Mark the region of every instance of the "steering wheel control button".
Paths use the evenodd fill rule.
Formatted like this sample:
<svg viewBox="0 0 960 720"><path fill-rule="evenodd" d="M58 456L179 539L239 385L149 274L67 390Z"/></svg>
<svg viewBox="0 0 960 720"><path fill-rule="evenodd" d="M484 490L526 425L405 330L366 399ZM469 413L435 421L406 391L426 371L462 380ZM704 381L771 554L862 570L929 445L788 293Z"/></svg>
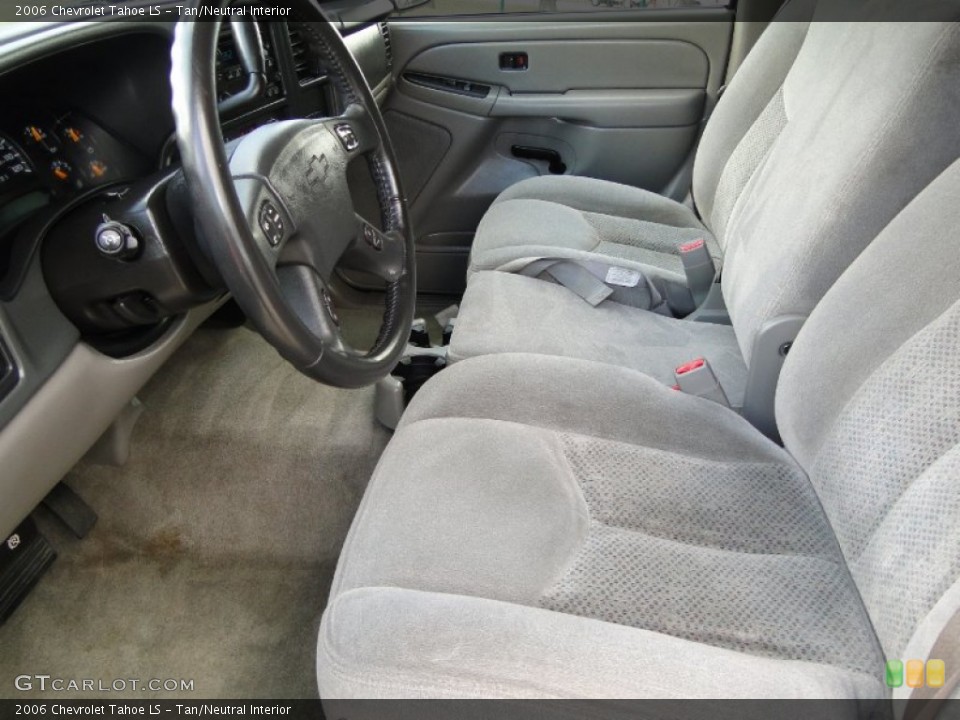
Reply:
<svg viewBox="0 0 960 720"><path fill-rule="evenodd" d="M383 251L383 240L379 233L369 225L364 224L363 229L363 236L366 243L376 251Z"/></svg>
<svg viewBox="0 0 960 720"><path fill-rule="evenodd" d="M335 126L334 130L344 148L349 152L359 148L359 142L351 126L346 123L342 123Z"/></svg>
<svg viewBox="0 0 960 720"><path fill-rule="evenodd" d="M340 325L340 320L334 304L333 299L328 290L324 289L323 288L321 297L326 310L330 317L338 328Z"/></svg>
<svg viewBox="0 0 960 720"><path fill-rule="evenodd" d="M105 219L98 227L95 234L95 244L101 254L115 259L128 260L136 256L140 249L140 242L131 228L121 223Z"/></svg>
<svg viewBox="0 0 960 720"><path fill-rule="evenodd" d="M282 217L276 206L271 201L267 200L262 203L259 214L258 220L259 226L266 237L271 246L276 247L282 242L284 235L284 225Z"/></svg>

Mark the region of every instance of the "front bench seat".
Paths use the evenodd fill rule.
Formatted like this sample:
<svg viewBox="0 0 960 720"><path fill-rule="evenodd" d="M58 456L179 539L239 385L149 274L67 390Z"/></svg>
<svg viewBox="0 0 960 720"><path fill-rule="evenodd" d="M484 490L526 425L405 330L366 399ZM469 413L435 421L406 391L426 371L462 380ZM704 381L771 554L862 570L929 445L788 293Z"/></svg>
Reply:
<svg viewBox="0 0 960 720"><path fill-rule="evenodd" d="M820 697L885 698L884 659L926 658L946 620L960 608L960 251L960 167L958 161L917 198L854 263L813 312L786 360L777 394L777 414L786 444L781 450L729 409L670 390L640 373L586 361L508 353L465 361L436 376L417 395L378 465L346 541L320 628L317 671L321 697Z"/></svg>
<svg viewBox="0 0 960 720"><path fill-rule="evenodd" d="M521 275L495 271L474 272L469 281L450 346L450 361L498 352L532 352L588 359L636 369L672 385L676 366L704 355L715 367L732 405L738 408L751 393L751 370L761 379L779 366L778 343L765 343L769 328L784 322L801 323L835 280L915 194L960 155L960 134L955 131L960 108L960 23L868 22L871 17L886 18L894 6L873 0L858 5L857 22L811 22L801 48L774 100L784 111L787 122L752 175L719 236L725 253L720 287L732 325L719 329L611 301L592 307L564 286ZM754 390L750 405L761 407L769 425L773 398ZM939 17L959 11L934 2L920 4ZM737 101L736 80L744 79L745 65L718 108ZM549 229L545 227L536 243L548 243Z"/></svg>
<svg viewBox="0 0 960 720"><path fill-rule="evenodd" d="M502 192L480 222L472 246L468 274L486 270L519 272L539 258L561 258L579 261L594 261L641 270L667 297L680 298L686 283L678 248L683 243L702 238L716 261L722 259L728 221L742 192L787 123L782 85L804 42L815 0L791 0L756 44L712 114L697 151L694 172L694 197L706 224L699 219L692 208L652 192L612 182L575 176L545 176L523 180Z"/></svg>

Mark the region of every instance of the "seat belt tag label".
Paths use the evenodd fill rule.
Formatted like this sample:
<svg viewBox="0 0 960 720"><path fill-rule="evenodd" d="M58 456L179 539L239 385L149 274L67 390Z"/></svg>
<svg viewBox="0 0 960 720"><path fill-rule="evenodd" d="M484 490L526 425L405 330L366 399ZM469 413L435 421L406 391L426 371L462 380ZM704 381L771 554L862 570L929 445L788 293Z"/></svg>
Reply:
<svg viewBox="0 0 960 720"><path fill-rule="evenodd" d="M605 282L610 285L632 288L637 286L641 279L642 275L640 271L629 268L612 266L606 271Z"/></svg>

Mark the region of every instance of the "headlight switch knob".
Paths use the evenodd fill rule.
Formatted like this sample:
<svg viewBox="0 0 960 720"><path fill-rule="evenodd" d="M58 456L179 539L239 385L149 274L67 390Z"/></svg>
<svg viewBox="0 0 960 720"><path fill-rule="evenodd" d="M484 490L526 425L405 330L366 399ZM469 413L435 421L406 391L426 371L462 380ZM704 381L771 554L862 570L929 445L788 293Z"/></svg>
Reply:
<svg viewBox="0 0 960 720"><path fill-rule="evenodd" d="M104 218L104 222L97 227L95 235L96 246L100 253L111 258L123 260L131 260L138 254L141 248L141 244L133 229L122 223Z"/></svg>

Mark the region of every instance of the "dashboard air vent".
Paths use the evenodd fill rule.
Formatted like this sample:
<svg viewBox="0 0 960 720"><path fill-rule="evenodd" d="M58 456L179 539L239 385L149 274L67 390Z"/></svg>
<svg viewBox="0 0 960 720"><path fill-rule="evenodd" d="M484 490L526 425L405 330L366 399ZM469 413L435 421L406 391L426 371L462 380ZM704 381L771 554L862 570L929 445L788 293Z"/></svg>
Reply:
<svg viewBox="0 0 960 720"><path fill-rule="evenodd" d="M237 52L235 39L229 23L223 23L218 36L216 63L218 90L218 99L222 102L245 88L247 81ZM259 23L261 38L264 45L267 79L266 97L271 100L278 98L283 94L282 82L268 26L263 23Z"/></svg>
<svg viewBox="0 0 960 720"><path fill-rule="evenodd" d="M387 69L392 71L393 65L393 56L389 25L385 20L378 23L381 36L383 39L387 63Z"/></svg>
<svg viewBox="0 0 960 720"><path fill-rule="evenodd" d="M289 24L288 31L293 63L297 77L301 85L305 85L324 77L318 61L312 54L304 37L304 31L295 24Z"/></svg>

